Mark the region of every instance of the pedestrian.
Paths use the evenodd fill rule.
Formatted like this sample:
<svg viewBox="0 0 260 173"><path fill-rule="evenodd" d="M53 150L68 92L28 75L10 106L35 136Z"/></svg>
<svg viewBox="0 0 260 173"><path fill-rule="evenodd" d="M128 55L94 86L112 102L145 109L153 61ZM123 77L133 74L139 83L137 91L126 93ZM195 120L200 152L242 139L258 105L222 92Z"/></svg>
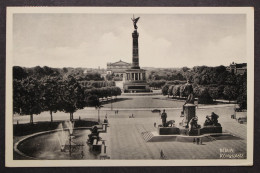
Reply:
<svg viewBox="0 0 260 173"><path fill-rule="evenodd" d="M200 143L200 138L196 138L197 144L198 146Z"/></svg>
<svg viewBox="0 0 260 173"><path fill-rule="evenodd" d="M156 127L156 122L154 122L154 127Z"/></svg>
<svg viewBox="0 0 260 173"><path fill-rule="evenodd" d="M200 138L200 145L202 145L202 138Z"/></svg>
<svg viewBox="0 0 260 173"><path fill-rule="evenodd" d="M164 159L164 154L162 150L160 152L160 158L163 159Z"/></svg>

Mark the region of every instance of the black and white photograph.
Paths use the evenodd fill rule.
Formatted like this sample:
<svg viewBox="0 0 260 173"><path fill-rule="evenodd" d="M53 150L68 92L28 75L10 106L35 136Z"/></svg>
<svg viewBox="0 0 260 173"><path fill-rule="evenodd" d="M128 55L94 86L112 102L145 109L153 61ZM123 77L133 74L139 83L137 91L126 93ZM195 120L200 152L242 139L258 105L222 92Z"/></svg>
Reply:
<svg viewBox="0 0 260 173"><path fill-rule="evenodd" d="M254 9L249 7L174 7L148 8L106 7L7 7L6 104L6 165L11 167L58 166L179 166L234 165L249 166L253 164L254 76Z"/></svg>

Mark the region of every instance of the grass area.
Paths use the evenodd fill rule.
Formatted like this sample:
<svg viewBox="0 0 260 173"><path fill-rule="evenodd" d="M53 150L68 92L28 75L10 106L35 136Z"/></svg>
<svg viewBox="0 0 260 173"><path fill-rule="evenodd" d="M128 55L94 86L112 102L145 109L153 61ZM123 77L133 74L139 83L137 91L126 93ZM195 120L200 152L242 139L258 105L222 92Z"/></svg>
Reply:
<svg viewBox="0 0 260 173"><path fill-rule="evenodd" d="M122 98L118 98L117 100L113 100L112 103L113 108L159 108L177 108L182 107L185 101L183 100L177 100L165 99L164 97L160 96L137 96L136 97L132 96L134 97ZM103 106L108 108L111 107L111 102L107 102L109 103L105 103Z"/></svg>
<svg viewBox="0 0 260 173"><path fill-rule="evenodd" d="M64 128L68 128L66 123L65 122L67 121L55 121L51 122L39 122L32 124L28 123L26 124L14 124L13 126L13 130L14 136L22 136L31 134L44 131L54 130L58 128L59 124L61 124L62 123ZM77 120L75 121L74 122L74 127L90 127L94 125L97 125L98 123L94 121L81 120Z"/></svg>

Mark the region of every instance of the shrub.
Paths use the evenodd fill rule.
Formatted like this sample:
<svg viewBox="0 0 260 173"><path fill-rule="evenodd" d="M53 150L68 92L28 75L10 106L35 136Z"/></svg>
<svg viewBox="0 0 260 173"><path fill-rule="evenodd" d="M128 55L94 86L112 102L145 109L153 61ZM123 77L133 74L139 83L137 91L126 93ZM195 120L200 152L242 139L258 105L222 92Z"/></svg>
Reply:
<svg viewBox="0 0 260 173"><path fill-rule="evenodd" d="M206 89L202 89L202 91L201 91L199 96L198 99L198 103L201 104L212 104L213 102L213 100L209 93L209 92L208 88L204 88Z"/></svg>

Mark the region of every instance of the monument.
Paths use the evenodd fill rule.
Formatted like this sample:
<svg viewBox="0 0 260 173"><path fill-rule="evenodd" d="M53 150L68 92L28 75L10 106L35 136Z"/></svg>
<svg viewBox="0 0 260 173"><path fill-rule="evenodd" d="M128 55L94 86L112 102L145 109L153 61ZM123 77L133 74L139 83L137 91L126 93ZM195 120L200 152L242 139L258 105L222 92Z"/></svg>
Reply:
<svg viewBox="0 0 260 173"><path fill-rule="evenodd" d="M183 106L183 110L182 112L184 113L183 120L179 123L179 127L174 126L174 120L167 121L167 115L164 109L161 115L162 123L162 125L159 125L158 130L158 134L161 135L180 135L197 136L205 134L222 133L222 129L221 125L218 121L219 116L213 112L212 112L211 116L206 116L206 120L204 124L203 125L203 129L198 123L198 118L196 115L196 106L194 103L194 99L193 88L189 81L185 84L184 93L188 96L186 101Z"/></svg>
<svg viewBox="0 0 260 173"><path fill-rule="evenodd" d="M124 92L150 92L150 89L148 84L146 81L146 72L145 70L140 68L139 63L139 51L138 40L139 34L137 31L137 23L140 17L135 18L134 16L132 19L134 27L134 30L132 34L133 41L132 54L132 64L131 69L126 70L125 77L125 81L123 85L123 88Z"/></svg>

